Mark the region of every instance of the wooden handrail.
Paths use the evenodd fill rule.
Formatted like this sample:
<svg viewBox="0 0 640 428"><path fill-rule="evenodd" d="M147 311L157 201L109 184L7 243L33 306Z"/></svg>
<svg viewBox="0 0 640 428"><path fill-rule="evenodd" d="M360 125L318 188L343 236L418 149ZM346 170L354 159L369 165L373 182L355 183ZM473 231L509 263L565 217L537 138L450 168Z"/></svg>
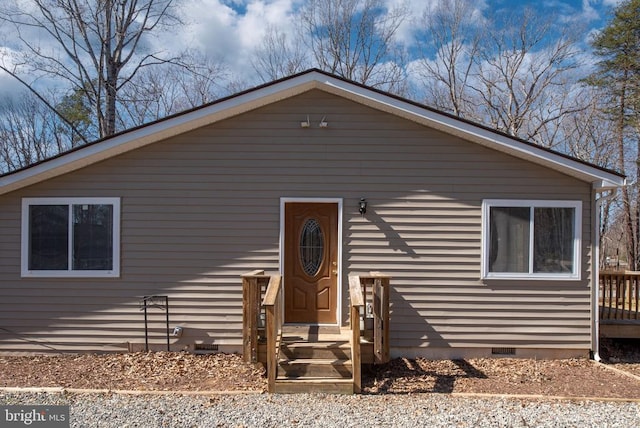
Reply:
<svg viewBox="0 0 640 428"><path fill-rule="evenodd" d="M640 272L626 271L612 271L606 270L600 272L600 299L599 303L600 307L600 319L605 320L640 320Z"/></svg>
<svg viewBox="0 0 640 428"><path fill-rule="evenodd" d="M245 274L241 275L242 278L247 278L251 277L260 276L264 275L265 270L254 270Z"/></svg>
<svg viewBox="0 0 640 428"><path fill-rule="evenodd" d="M275 383L277 375L278 362L282 335L283 315L283 294L281 284L282 284L281 275L272 275L269 281L265 295L262 303L265 309L266 315L266 329L265 329L267 340L267 368L268 388L269 392L275 392Z"/></svg>
<svg viewBox="0 0 640 428"><path fill-rule="evenodd" d="M361 393L361 358L360 335L360 311L364 304L364 298L361 286L361 279L357 276L349 276L350 310L350 323L352 336L351 338L352 352L353 388L355 393Z"/></svg>
<svg viewBox="0 0 640 428"><path fill-rule="evenodd" d="M351 306L364 306L364 299L362 290L361 285L361 281L359 276L349 276L349 284L350 298Z"/></svg>
<svg viewBox="0 0 640 428"><path fill-rule="evenodd" d="M279 275L274 275L270 277L270 279L264 297L262 304L265 306L272 306L277 304L278 295L280 294L281 276Z"/></svg>

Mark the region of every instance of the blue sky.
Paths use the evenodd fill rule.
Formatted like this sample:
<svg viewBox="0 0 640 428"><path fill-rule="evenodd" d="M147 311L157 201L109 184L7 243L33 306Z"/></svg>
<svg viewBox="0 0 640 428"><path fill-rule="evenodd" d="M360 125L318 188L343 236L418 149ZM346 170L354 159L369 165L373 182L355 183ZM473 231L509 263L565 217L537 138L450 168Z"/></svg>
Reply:
<svg viewBox="0 0 640 428"><path fill-rule="evenodd" d="M275 25L284 32L293 32L292 16L296 8L303 7L305 0L181 0L184 5L183 12L186 22L190 23L188 29L168 43L182 46L189 44L213 56L222 58L241 74L249 68L247 62L250 55L245 55L253 50L260 42L267 24ZM484 17L491 17L496 10L515 10L527 6L543 11L545 15L557 16L559 22L578 22L592 29L601 28L609 10L621 0L545 0L541 1L519 0L478 0L474 3ZM438 0L382 0L389 6L405 3L409 6L414 16L420 16L425 9L434 5ZM405 22L400 34L408 42L416 29L416 22Z"/></svg>
<svg viewBox="0 0 640 428"><path fill-rule="evenodd" d="M155 49L160 49L166 52L180 51L187 47L197 50L227 64L230 74L247 84L254 84L256 77L250 63L252 53L262 40L267 25L274 25L294 39L294 14L297 9L304 6L306 0L175 0L186 26L182 30L171 34L160 34L153 42ZM601 28L610 8L618 4L621 0L553 0L533 1L511 0L477 0L473 3L478 9L478 13L486 18L491 16L498 10L516 10L526 5L542 11L546 15L555 15L560 22L579 22L591 29ZM382 0L388 7L403 3L408 5L414 16L419 17L425 9L433 6L438 0ZM418 27L415 21L407 21L403 25L399 34L405 43L410 43ZM20 86L7 76L0 75L0 90L16 90ZM2 35L0 27L0 49L10 44L11 34ZM30 0L13 0L19 3L29 4Z"/></svg>

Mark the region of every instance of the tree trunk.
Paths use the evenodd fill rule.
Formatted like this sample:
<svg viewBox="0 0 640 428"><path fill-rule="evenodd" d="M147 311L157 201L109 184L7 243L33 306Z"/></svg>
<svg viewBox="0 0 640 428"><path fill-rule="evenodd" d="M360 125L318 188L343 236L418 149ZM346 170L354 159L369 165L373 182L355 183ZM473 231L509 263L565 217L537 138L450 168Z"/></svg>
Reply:
<svg viewBox="0 0 640 428"><path fill-rule="evenodd" d="M640 151L640 140L637 141L636 154L636 190L634 194L633 214L634 224L633 232L634 252L634 261L633 266L630 266L631 269L637 271L640 265L640 203L638 180L640 177Z"/></svg>
<svg viewBox="0 0 640 428"><path fill-rule="evenodd" d="M625 229L626 241L626 253L629 270L636 270L636 258L637 260L636 250L637 246L634 231L634 226L632 216L632 208L628 188L623 185L622 190L623 214L623 220ZM625 72L621 82L620 99L618 117L617 143L618 153L618 168L621 173L625 174L625 140L624 136L625 132L626 114L626 85L628 72Z"/></svg>
<svg viewBox="0 0 640 428"><path fill-rule="evenodd" d="M116 88L117 82L117 75L113 75L110 72L106 83L105 118L104 135L101 137L106 137L112 135L116 132L116 106L117 92Z"/></svg>
<svg viewBox="0 0 640 428"><path fill-rule="evenodd" d="M601 259L598 261L601 268L609 268L606 265L606 260L608 247L605 242L605 235L608 230L609 220L611 208L611 199L605 199L601 207L601 211L596 215L600 216L600 224L599 243L599 247L601 250L599 257Z"/></svg>

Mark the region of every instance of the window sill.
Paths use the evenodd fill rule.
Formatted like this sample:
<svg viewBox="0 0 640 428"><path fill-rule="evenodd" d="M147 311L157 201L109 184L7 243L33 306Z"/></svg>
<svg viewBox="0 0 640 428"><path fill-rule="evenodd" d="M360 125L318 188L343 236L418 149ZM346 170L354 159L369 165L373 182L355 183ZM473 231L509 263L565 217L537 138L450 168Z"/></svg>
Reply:
<svg viewBox="0 0 640 428"><path fill-rule="evenodd" d="M118 271L23 271L21 273L21 277L26 278L118 278L120 275Z"/></svg>
<svg viewBox="0 0 640 428"><path fill-rule="evenodd" d="M489 274L484 276L480 279L485 280L516 280L539 281L581 281L581 275L574 275L546 274L542 275L538 274L524 274L520 275L516 274Z"/></svg>

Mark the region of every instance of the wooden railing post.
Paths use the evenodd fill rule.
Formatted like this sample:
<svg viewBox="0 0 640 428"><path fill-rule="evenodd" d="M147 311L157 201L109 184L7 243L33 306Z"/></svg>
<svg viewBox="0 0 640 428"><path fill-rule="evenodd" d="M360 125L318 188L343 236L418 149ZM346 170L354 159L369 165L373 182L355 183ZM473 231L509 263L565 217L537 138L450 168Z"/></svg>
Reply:
<svg viewBox="0 0 640 428"><path fill-rule="evenodd" d="M381 364L389 361L389 321L390 317L389 312L389 277L376 272L370 272L373 279L372 297L373 301L374 331L374 360L376 364Z"/></svg>
<svg viewBox="0 0 640 428"><path fill-rule="evenodd" d="M350 310L350 323L352 336L351 338L352 352L353 390L354 393L361 393L361 359L360 336L360 308L364 306L363 292L361 286L361 279L357 276L349 276Z"/></svg>
<svg viewBox="0 0 640 428"><path fill-rule="evenodd" d="M245 362L257 363L258 359L258 326L260 310L260 303L261 295L259 279L259 275L264 275L264 271L260 270L255 270L242 276L243 308L243 358Z"/></svg>
<svg viewBox="0 0 640 428"><path fill-rule="evenodd" d="M390 277L377 272L370 272L370 275L362 275L358 276L365 304L371 299L370 303L372 308L373 316L373 360L374 364L382 364L390 361L390 353L389 349L390 343ZM368 314L365 311L365 318Z"/></svg>
<svg viewBox="0 0 640 428"><path fill-rule="evenodd" d="M283 293L281 289L281 275L273 275L271 277L262 303L265 308L266 314L266 328L265 330L267 338L267 368L268 388L269 392L275 392L275 381L276 381L282 329L283 319L282 315L283 311Z"/></svg>
<svg viewBox="0 0 640 428"><path fill-rule="evenodd" d="M633 278L633 290L634 292L629 294L634 297L633 298L635 305L636 308L635 313L635 318L633 319L640 319L640 276L636 276L634 277Z"/></svg>

